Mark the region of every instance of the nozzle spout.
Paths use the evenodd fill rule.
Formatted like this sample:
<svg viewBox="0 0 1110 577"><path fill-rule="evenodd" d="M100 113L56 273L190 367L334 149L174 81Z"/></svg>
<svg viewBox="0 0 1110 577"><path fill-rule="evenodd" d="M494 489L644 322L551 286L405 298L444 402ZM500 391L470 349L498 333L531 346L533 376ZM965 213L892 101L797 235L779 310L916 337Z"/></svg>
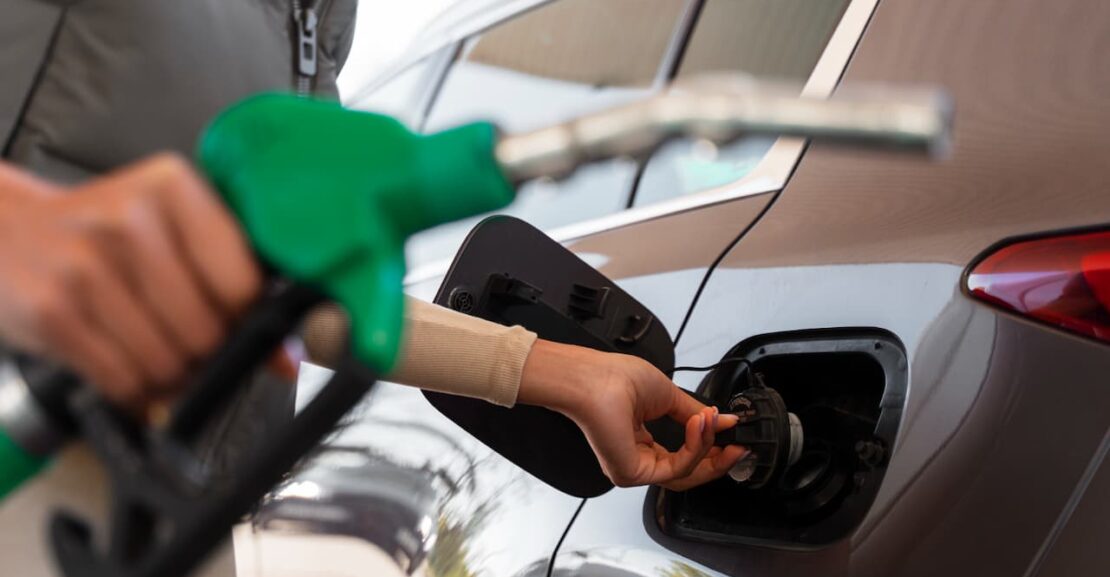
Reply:
<svg viewBox="0 0 1110 577"><path fill-rule="evenodd" d="M504 172L515 184L542 176L565 177L581 165L618 156L644 157L669 139L695 136L723 144L751 135L795 136L860 146L905 148L936 155L946 150L951 129L952 107L947 96L936 90L893 90L873 87L855 90L826 99L797 96L799 90L716 77L687 82L661 95L584 116L560 124L502 138L495 152Z"/></svg>

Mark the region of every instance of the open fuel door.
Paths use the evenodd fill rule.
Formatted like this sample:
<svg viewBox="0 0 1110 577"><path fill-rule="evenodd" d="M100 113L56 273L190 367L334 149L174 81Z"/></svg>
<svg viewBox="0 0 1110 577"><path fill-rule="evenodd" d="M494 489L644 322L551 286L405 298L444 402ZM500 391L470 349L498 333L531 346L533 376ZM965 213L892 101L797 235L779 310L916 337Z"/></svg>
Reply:
<svg viewBox="0 0 1110 577"><path fill-rule="evenodd" d="M580 258L529 224L511 217L495 216L480 222L466 238L434 300L436 304L505 325L522 325L545 339L639 356L670 376L675 361L671 335L649 310ZM438 410L509 460L561 491L580 497L595 497L614 487L603 473L584 435L570 419L544 408L519 405L509 410L478 400L430 392L424 394Z"/></svg>

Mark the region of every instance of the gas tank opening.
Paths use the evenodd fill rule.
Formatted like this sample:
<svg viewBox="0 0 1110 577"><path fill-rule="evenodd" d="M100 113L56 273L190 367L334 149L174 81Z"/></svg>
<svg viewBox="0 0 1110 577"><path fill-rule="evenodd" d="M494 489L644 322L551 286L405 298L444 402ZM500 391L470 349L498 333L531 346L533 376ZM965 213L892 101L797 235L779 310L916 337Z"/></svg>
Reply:
<svg viewBox="0 0 1110 577"><path fill-rule="evenodd" d="M748 361L723 364L704 378L698 392L726 410L731 400L752 382L751 372L780 395L787 410L796 416L804 432L801 450L765 484L753 488L728 477L681 494L658 489L654 495L660 527L666 535L692 540L791 547L820 546L847 536L866 514L880 485L901 416L907 376L905 352L892 334L876 329L836 329L764 335L743 341L722 358Z"/></svg>

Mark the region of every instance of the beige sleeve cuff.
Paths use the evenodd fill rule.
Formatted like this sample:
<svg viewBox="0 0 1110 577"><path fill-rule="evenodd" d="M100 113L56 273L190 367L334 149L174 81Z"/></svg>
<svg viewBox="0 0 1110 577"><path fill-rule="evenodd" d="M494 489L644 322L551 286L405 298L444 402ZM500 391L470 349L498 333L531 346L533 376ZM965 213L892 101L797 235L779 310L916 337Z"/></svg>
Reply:
<svg viewBox="0 0 1110 577"><path fill-rule="evenodd" d="M409 297L406 301L406 331L398 364L387 378L396 382L436 391L483 399L498 405L510 407L515 404L525 362L537 337L534 333L519 326L507 327Z"/></svg>
<svg viewBox="0 0 1110 577"><path fill-rule="evenodd" d="M525 362L537 337L534 333L519 326L507 327L412 298L406 298L405 331L400 357L393 371L384 378L391 381L435 391L482 399L509 408L515 404ZM304 336L310 359L325 366L333 364L342 348L347 332L346 319L337 306L315 310L306 323Z"/></svg>

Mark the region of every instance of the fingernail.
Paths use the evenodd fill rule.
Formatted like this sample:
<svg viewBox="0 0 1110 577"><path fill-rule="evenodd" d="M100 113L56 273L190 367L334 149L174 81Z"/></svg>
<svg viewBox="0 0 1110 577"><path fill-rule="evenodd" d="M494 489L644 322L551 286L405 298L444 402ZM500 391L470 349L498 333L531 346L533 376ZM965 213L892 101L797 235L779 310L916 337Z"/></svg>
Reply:
<svg viewBox="0 0 1110 577"><path fill-rule="evenodd" d="M706 421L704 413L703 415L699 415L700 421L700 432L704 433L706 428Z"/></svg>

